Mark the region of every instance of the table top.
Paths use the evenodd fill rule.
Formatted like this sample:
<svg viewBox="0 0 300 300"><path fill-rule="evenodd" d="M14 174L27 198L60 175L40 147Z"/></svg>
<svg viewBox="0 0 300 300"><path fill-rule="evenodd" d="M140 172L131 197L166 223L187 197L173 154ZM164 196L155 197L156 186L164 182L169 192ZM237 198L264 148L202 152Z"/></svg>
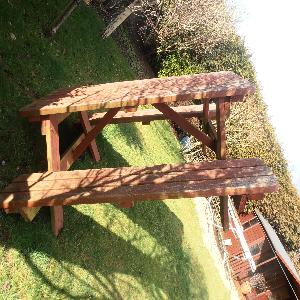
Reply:
<svg viewBox="0 0 300 300"><path fill-rule="evenodd" d="M21 115L28 117L92 110L96 109L122 107L168 102L172 102L184 100L215 98L230 96L243 96L248 93L252 93L256 90L253 84L232 72L224 72L205 73L192 75L176 76L170 77L118 82L72 88L62 89L54 92L47 96L37 100L26 106L20 110Z"/></svg>

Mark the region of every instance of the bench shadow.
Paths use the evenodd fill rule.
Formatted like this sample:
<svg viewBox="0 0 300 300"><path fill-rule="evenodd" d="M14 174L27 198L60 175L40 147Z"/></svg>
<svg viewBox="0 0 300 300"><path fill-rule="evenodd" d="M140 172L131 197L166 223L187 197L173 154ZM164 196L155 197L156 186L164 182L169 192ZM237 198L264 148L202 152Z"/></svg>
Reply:
<svg viewBox="0 0 300 300"><path fill-rule="evenodd" d="M183 230L183 225L177 217L169 208L163 201L145 201L143 202L135 202L134 207L129 209L122 209L123 213L136 224L137 224L156 238L159 243L167 248L171 252L176 251L182 246ZM170 224L172 224L172 228L170 231ZM157 223L158 219L161 222Z"/></svg>
<svg viewBox="0 0 300 300"><path fill-rule="evenodd" d="M128 275L128 277L122 277L122 282L133 294L137 294L141 289L137 287L137 283L145 290L151 299L181 299L182 295L187 299L208 299L205 277L201 269L197 275L197 291L191 286L190 275L192 264L189 254L183 249L179 239L175 237L169 241L169 247L173 247L177 251L168 252L163 255L155 255L155 249L150 253L137 248L133 242L125 240L97 222L92 218L82 213L70 206L65 208L65 217L66 225L60 236L56 239L49 230L50 222L48 210L44 208L34 222L23 226L19 216L15 215L4 215L1 211L0 222L0 244L5 249L16 249L24 259L26 263L36 277L53 292L58 293L65 297L75 299L129 299L121 294L119 275ZM50 277L45 268L38 264L34 257L36 253L48 258L49 263L48 268L55 260L55 264L59 264L60 275ZM85 292L76 292L73 288L73 281L80 285ZM73 270L79 268L89 275L82 276ZM144 228L149 227L151 222L143 222L137 218ZM60 277L65 278L67 273L71 281L61 282ZM155 231L153 237L155 238L163 233ZM173 226L169 225L168 231L172 231ZM113 223L113 214L109 221ZM135 278L135 283L130 279ZM130 215L133 219L137 217ZM158 240L163 240L159 236ZM159 231L168 229L164 228Z"/></svg>
<svg viewBox="0 0 300 300"><path fill-rule="evenodd" d="M133 240L126 240L112 232L109 228L118 222L114 214L109 213L112 209L110 205L103 204L107 211L105 215L109 225L105 227L99 224L92 218L70 206L65 208L65 227L57 240L51 233L50 224L49 209L43 208L35 220L31 223L25 224L18 215L6 215L1 211L0 218L0 244L5 250L12 249L17 250L33 273L52 293L58 293L67 298L82 299L88 298L99 299L126 299L122 293L119 275L127 275L122 277L122 286L126 285L129 290L136 294L140 291L137 284L145 290L151 299L160 299L164 298L173 299L208 299L204 273L199 265L197 269L197 290L191 282L191 273L194 266L189 254L182 244L183 236L183 226L181 222L163 201L150 201L136 204L133 209L121 209L122 213L135 224L144 230L157 241L157 247L144 249L137 248ZM91 160L88 151L73 165L74 169L128 166L128 162L116 151L103 135L99 135L97 141L101 150L101 160L98 164ZM37 253L51 261L58 265L57 271L61 274L57 277L48 273L38 260L34 258ZM131 135L134 139L130 142L135 144L140 140L137 128L133 123L128 126L120 126L124 131L124 136ZM73 290L71 281L76 281L82 288L83 292ZM163 246L166 250L162 255L156 255L155 248ZM83 269L88 276L81 276L74 269ZM66 282L60 282L65 277L72 278ZM133 234L134 238L141 239L138 234ZM68 136L67 132L62 135ZM77 133L81 133L79 128Z"/></svg>
<svg viewBox="0 0 300 300"><path fill-rule="evenodd" d="M122 124L118 124L118 129L126 140L126 145L130 145L132 147L139 149L143 149L144 146L142 142L143 138L140 133L135 123L126 123Z"/></svg>

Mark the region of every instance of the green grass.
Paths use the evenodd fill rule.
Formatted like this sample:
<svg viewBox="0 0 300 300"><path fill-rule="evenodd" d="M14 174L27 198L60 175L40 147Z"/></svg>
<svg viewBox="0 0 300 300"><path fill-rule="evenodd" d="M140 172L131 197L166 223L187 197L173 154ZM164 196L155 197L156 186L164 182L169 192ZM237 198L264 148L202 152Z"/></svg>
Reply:
<svg viewBox="0 0 300 300"><path fill-rule="evenodd" d="M25 223L20 216L0 213L0 299L86 299L225 299L229 298L210 256L203 244L193 202L188 200L139 202L131 209L121 209L109 204L95 205L83 205L65 208L65 226L58 239L51 234L49 210L44 207L32 223ZM37 124L30 124L19 116L18 110L32 100L58 88L72 85L133 79L135 75L112 39L102 41L98 35L104 26L93 10L81 5L53 39L45 39L42 33L43 27L57 15L66 1L10 1L0 2L0 99L1 103L0 126L0 160L4 162L0 167L1 189L18 174L46 170L45 145ZM168 123L164 122L154 122L147 126L132 124L120 126L109 125L97 139L102 158L100 163L94 163L87 152L73 167L78 169L134 165L149 165L182 161L179 146ZM67 141L73 123L70 119L62 129L63 140ZM16 40L12 39L11 34L15 34Z"/></svg>

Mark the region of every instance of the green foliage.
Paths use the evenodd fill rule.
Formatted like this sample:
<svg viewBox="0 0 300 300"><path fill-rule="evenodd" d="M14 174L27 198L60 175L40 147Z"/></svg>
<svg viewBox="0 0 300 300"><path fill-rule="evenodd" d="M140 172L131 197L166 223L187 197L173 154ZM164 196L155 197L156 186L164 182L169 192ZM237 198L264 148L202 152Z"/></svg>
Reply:
<svg viewBox="0 0 300 300"><path fill-rule="evenodd" d="M287 164L273 128L270 122L266 111L266 107L260 96L256 94L248 97L246 101L241 104L237 104L233 107L231 115L227 122L227 129L228 147L230 156L234 158L259 157L263 159L273 170L277 178L280 185L280 189L278 193L267 195L264 200L255 203L251 203L250 208L256 206L269 218L279 234L284 238L287 246L294 249L299 248L300 240L300 221L299 217L300 209L300 202L297 192L292 183Z"/></svg>
<svg viewBox="0 0 300 300"><path fill-rule="evenodd" d="M176 53L170 54L165 57L162 61L162 66L159 72L159 77L175 76L192 74L205 72L206 71L204 67L193 62L189 54L187 53L180 53Z"/></svg>
<svg viewBox="0 0 300 300"><path fill-rule="evenodd" d="M203 52L211 49L221 41L230 40L234 35L234 25L226 1L222 0L171 0L158 2L156 1L144 0L140 1L141 7L141 11L144 21L140 29L143 39L149 41L149 36L157 46L157 51L162 53L178 51L183 52L191 50Z"/></svg>
<svg viewBox="0 0 300 300"><path fill-rule="evenodd" d="M259 87L257 84L257 94L247 97L245 102L233 105L230 117L226 122L229 157L237 158L260 157L271 167L275 174L280 185L279 193L267 195L263 201L252 203L249 206L250 209L256 206L266 215L290 249L298 249L300 244L300 200L296 190L293 186L287 164L273 128L270 122L267 112L267 108L259 92ZM248 52L243 43L238 37L232 41L221 43L208 53L185 53L184 55L175 53L162 57L160 75L167 76L193 73L198 71L211 72L217 71L230 70L255 83L256 79L255 71L250 59Z"/></svg>
<svg viewBox="0 0 300 300"><path fill-rule="evenodd" d="M220 43L209 52L197 55L198 59L197 58L198 63L205 68L208 72L217 71L232 71L241 76L248 79L255 83L256 77L255 72L252 63L251 63L249 54L242 41L237 37L236 37L230 41Z"/></svg>
<svg viewBox="0 0 300 300"><path fill-rule="evenodd" d="M169 54L161 55L160 58L161 65L159 73L160 76L175 76L182 75L205 72L228 71L232 71L239 75L249 79L253 82L256 82L256 75L247 50L240 39L237 37L231 41L220 43L210 51L198 53L190 52L180 53L182 52L176 52Z"/></svg>

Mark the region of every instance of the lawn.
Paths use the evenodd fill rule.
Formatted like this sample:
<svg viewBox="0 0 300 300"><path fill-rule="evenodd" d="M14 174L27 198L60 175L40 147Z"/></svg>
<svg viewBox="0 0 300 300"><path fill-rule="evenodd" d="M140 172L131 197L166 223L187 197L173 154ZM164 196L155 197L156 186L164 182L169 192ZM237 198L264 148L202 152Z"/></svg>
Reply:
<svg viewBox="0 0 300 300"><path fill-rule="evenodd" d="M203 244L193 201L175 200L136 203L133 209L121 209L109 204L65 207L65 226L58 239L51 234L49 210L44 207L32 223L26 223L17 215L0 214L0 298L5 299L86 299L225 299L229 298L211 258ZM32 100L58 88L75 85L117 81L136 78L113 39L101 40L99 33L103 28L103 23L93 10L82 5L78 8L53 39L43 37L43 29L59 12L67 1L0 1L0 99L1 103L0 126L0 188L4 186L19 174L46 170L45 145L37 124L30 124L19 116L18 110ZM109 125L97 139L102 158L100 163L94 163L87 152L73 167L78 169L135 165L139 166L182 161L179 145L168 123L163 121L156 121L145 127L139 123L119 126ZM69 133L74 123L74 118L66 122L60 132L67 140L73 136Z"/></svg>

